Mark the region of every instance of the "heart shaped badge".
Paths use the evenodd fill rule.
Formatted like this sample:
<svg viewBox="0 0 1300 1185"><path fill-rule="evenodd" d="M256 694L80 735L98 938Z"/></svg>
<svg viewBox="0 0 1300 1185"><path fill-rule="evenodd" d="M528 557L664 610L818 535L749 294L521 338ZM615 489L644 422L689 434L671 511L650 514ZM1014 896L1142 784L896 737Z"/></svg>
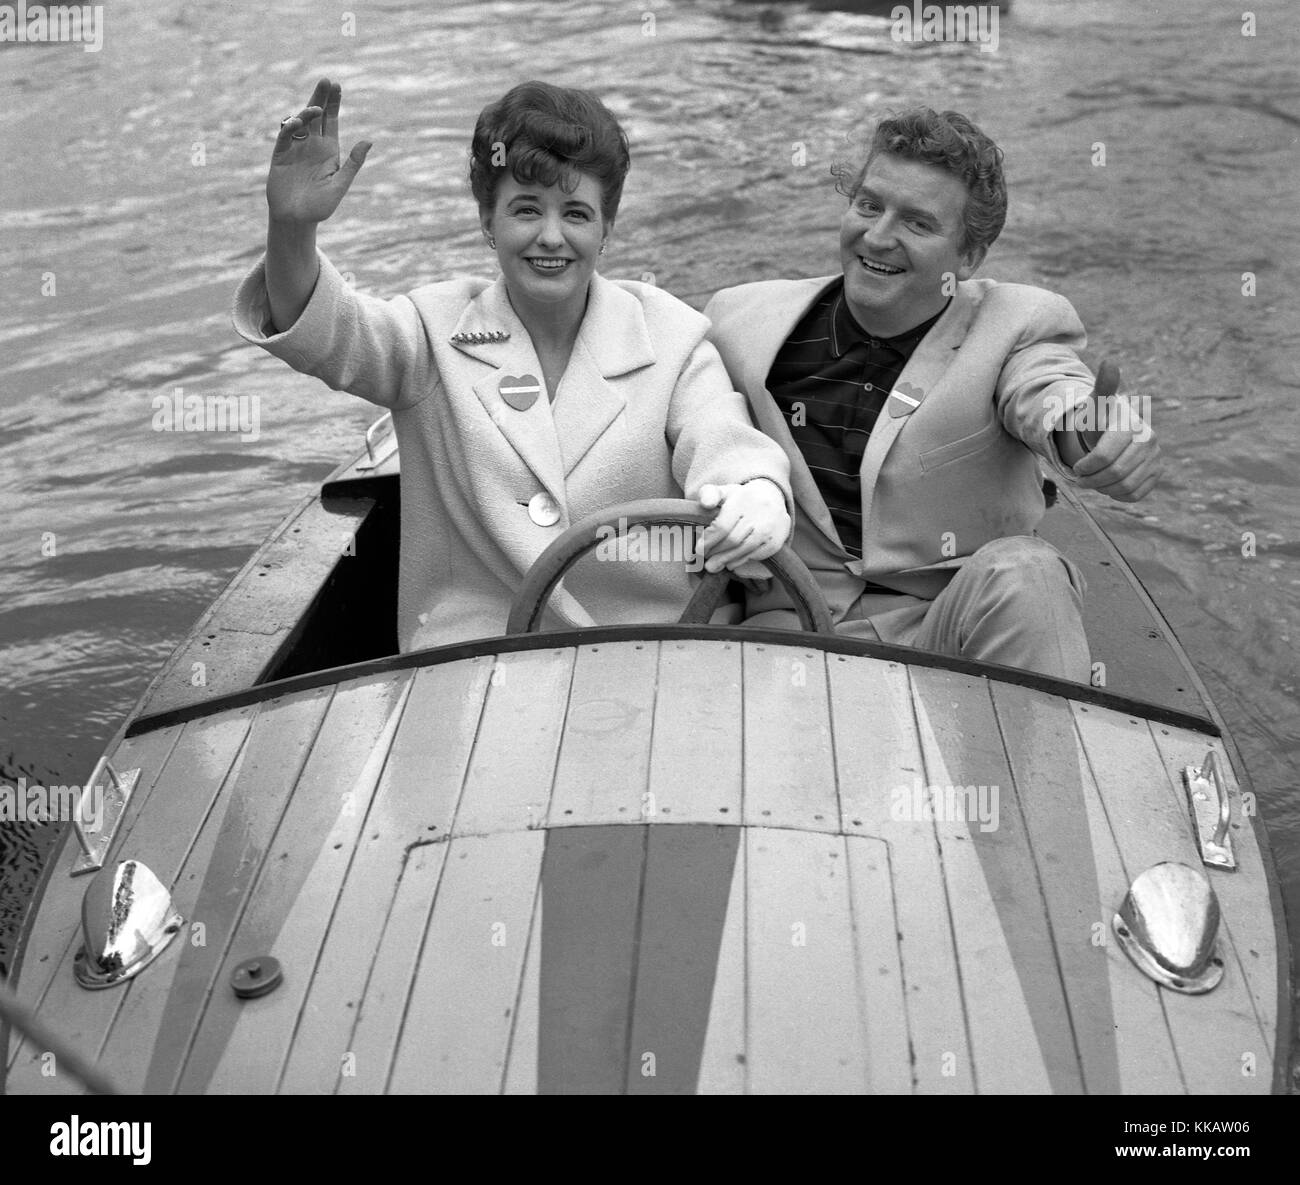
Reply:
<svg viewBox="0 0 1300 1185"><path fill-rule="evenodd" d="M908 382L901 382L890 392L888 403L891 418L897 418L911 414L924 398L925 392L920 388Z"/></svg>
<svg viewBox="0 0 1300 1185"><path fill-rule="evenodd" d="M536 401L541 391L541 385L538 379L529 373L518 377L511 375L504 376L499 382L499 392L506 403L516 410L527 411Z"/></svg>

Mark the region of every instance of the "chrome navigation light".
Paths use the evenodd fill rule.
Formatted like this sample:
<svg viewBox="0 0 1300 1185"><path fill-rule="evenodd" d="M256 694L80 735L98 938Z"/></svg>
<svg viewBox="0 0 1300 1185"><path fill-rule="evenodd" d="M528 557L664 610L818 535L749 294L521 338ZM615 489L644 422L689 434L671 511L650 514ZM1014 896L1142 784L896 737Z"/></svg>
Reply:
<svg viewBox="0 0 1300 1185"><path fill-rule="evenodd" d="M1220 919L1219 902L1207 878L1199 869L1177 862L1163 862L1146 870L1134 880L1112 922L1118 941L1135 965L1158 984L1186 994L1201 994L1211 990L1222 980L1223 960L1216 943Z"/></svg>
<svg viewBox="0 0 1300 1185"><path fill-rule="evenodd" d="M126 860L111 868L101 869L90 883L82 901L83 946L74 960L74 973L79 983L88 990L108 987L132 977L156 958L181 928L184 918L173 909L170 893L146 865L136 860Z"/></svg>

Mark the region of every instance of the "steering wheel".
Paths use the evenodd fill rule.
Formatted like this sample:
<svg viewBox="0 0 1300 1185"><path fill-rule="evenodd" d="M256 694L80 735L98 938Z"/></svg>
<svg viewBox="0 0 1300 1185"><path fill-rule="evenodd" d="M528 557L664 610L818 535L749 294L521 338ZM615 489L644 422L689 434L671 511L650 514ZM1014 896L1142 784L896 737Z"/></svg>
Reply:
<svg viewBox="0 0 1300 1185"><path fill-rule="evenodd" d="M569 568L597 545L634 526L667 525L705 527L713 520L717 511L706 511L696 502L677 499L648 499L612 506L573 525L550 544L532 566L512 604L506 628L506 634L534 633L550 596ZM788 545L763 561L790 595L803 630L824 634L834 634L830 610L810 571ZM723 597L732 574L726 570L706 574L678 621L683 624L706 624Z"/></svg>

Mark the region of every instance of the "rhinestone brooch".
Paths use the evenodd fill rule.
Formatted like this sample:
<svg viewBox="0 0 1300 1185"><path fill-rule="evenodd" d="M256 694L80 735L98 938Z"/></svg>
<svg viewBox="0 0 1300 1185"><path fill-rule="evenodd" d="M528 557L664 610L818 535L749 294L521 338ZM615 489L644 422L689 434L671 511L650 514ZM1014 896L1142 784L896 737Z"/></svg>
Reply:
<svg viewBox="0 0 1300 1185"><path fill-rule="evenodd" d="M458 332L449 339L452 344L480 344L502 342L510 338L510 332L506 331L495 330L487 332Z"/></svg>

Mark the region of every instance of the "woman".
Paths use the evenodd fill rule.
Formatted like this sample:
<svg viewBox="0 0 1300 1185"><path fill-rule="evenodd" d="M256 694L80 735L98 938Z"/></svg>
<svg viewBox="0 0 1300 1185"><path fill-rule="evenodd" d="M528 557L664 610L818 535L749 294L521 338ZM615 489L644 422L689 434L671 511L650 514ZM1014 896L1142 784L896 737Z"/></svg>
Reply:
<svg viewBox="0 0 1300 1185"><path fill-rule="evenodd" d="M536 82L521 84L482 112L472 137L470 179L484 235L501 268L500 279L438 282L387 302L355 293L315 246L316 226L334 212L372 146L361 141L339 165L337 124L342 87L321 79L306 109L283 122L274 150L267 186L269 221L266 256L240 286L234 318L239 333L304 372L392 410L402 461L402 512L398 637L403 651L500 633L523 575L550 542L573 522L611 505L636 499L688 495L719 512L698 543L710 571L772 556L790 534L788 462L781 448L755 429L710 343L705 318L651 285L607 281L595 271L615 218L629 162L626 135L603 105L588 93ZM675 620L690 596L689 578L682 562L599 563L591 556L573 568L552 600L547 627Z"/></svg>

